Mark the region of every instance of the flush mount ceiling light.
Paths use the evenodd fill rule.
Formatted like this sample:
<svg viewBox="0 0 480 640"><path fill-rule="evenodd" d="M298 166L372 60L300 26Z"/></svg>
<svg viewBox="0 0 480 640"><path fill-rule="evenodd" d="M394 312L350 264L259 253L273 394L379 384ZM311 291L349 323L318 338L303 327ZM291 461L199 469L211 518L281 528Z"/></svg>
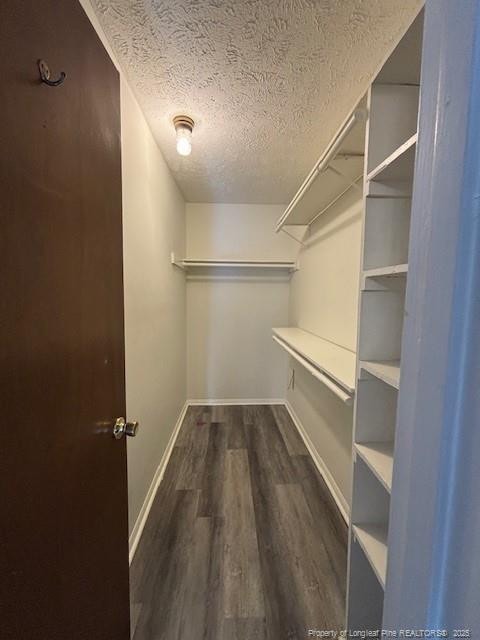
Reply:
<svg viewBox="0 0 480 640"><path fill-rule="evenodd" d="M190 155L192 146L191 145L191 141L194 124L193 119L188 116L181 115L174 117L173 122L176 132L176 144L177 152L184 157Z"/></svg>

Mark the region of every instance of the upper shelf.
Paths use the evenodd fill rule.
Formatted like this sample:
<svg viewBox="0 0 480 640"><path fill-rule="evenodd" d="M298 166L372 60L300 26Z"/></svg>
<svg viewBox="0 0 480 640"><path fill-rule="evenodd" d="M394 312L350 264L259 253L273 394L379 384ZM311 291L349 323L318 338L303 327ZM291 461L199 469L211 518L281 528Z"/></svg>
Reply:
<svg viewBox="0 0 480 640"><path fill-rule="evenodd" d="M280 231L284 225L309 225L327 210L343 195L363 177L366 112L364 99L358 108L349 116L325 150L278 221L276 227L276 232Z"/></svg>
<svg viewBox="0 0 480 640"><path fill-rule="evenodd" d="M355 374L356 358L355 353L299 328L273 328L273 334L308 361L317 369L325 374L349 394L353 394L355 390Z"/></svg>

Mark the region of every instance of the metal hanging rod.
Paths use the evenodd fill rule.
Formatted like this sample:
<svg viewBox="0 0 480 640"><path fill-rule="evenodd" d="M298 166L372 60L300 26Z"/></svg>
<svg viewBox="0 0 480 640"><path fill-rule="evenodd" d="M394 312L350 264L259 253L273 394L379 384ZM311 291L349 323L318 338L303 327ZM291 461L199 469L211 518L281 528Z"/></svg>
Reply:
<svg viewBox="0 0 480 640"><path fill-rule="evenodd" d="M295 359L314 377L325 385L347 405L351 405L353 401L352 396L347 393L342 389L332 380L316 368L306 359L293 349L288 346L285 342L273 334L272 338L277 343Z"/></svg>

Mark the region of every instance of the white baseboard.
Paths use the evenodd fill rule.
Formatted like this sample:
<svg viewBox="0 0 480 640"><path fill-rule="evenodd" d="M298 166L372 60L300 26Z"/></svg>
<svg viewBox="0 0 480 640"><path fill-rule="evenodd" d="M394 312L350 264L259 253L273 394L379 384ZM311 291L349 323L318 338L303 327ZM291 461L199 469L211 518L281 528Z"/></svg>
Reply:
<svg viewBox="0 0 480 640"><path fill-rule="evenodd" d="M189 405L189 401L186 401L180 413L168 443L157 468L141 509L129 538L129 561L131 565L133 559L152 505L172 452L182 423Z"/></svg>
<svg viewBox="0 0 480 640"><path fill-rule="evenodd" d="M285 405L285 399L256 399L190 399L186 402L191 406L204 405L208 406L219 405Z"/></svg>
<svg viewBox="0 0 480 640"><path fill-rule="evenodd" d="M286 400L284 404L292 419L299 433L317 468L336 503L338 508L348 526L350 519L350 509L348 503L340 490L333 477L322 458L313 444L309 436L298 417L295 413L290 403Z"/></svg>
<svg viewBox="0 0 480 640"><path fill-rule="evenodd" d="M167 446L160 461L129 539L129 559L130 565L133 559L152 505L172 452L187 410L189 406L204 405L212 406L217 405L284 405L289 413L317 468L333 497L345 521L349 525L349 506L330 472L315 447L289 402L283 399L191 399L186 401L180 413Z"/></svg>

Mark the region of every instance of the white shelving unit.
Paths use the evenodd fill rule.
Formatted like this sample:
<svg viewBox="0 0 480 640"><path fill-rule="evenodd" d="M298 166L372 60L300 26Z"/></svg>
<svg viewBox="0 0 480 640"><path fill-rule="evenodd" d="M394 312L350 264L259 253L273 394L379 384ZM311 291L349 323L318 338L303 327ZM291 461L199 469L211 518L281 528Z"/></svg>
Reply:
<svg viewBox="0 0 480 640"><path fill-rule="evenodd" d="M395 434L397 399L401 369L400 357L405 309L405 292L408 276L408 253L410 229L410 213L416 153L423 17L421 12L374 80L367 97L368 117L365 158L363 240L359 308L359 330L358 334L353 445L353 479L347 595L347 629L377 631L382 629L384 592L388 567L388 541L389 515L395 452Z"/></svg>
<svg viewBox="0 0 480 640"><path fill-rule="evenodd" d="M298 328L288 327L290 328L272 328L273 339L313 375L327 386L347 404L352 404L355 389L355 374L356 358L354 353L329 341L323 339L311 333Z"/></svg>
<svg viewBox="0 0 480 640"><path fill-rule="evenodd" d="M362 189L361 182L364 171L365 122L367 116L365 99L363 99L352 113L347 118L318 160L310 172L278 221L276 227L276 233L288 225L311 225L315 220L329 209L348 191L352 188Z"/></svg>

